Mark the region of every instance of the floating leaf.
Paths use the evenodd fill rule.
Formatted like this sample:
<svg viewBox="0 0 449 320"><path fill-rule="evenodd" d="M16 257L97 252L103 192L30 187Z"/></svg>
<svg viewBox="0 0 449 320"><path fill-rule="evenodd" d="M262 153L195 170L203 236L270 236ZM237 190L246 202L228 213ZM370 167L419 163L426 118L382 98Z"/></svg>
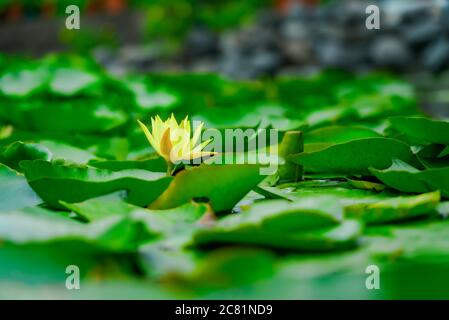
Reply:
<svg viewBox="0 0 449 320"><path fill-rule="evenodd" d="M172 110L177 107L180 101L180 97L175 91L167 89L161 88L150 88L146 85L144 81L133 80L126 83L126 86L131 90L134 95L136 105L141 109L146 111L155 109L166 110Z"/></svg>
<svg viewBox="0 0 449 320"><path fill-rule="evenodd" d="M19 164L20 161L25 160L34 160L38 159L47 160L51 160L52 154L50 150L46 147L40 144L32 143L26 143L18 141L0 149L0 162L18 171L21 171Z"/></svg>
<svg viewBox="0 0 449 320"><path fill-rule="evenodd" d="M127 190L127 202L141 206L146 206L155 200L167 187L173 178L167 177L162 173L156 173L143 170L125 170L117 172L92 168L87 166L77 166L39 160L34 161L23 161L21 164L30 185L43 200L50 205L56 208L61 208L59 201L64 201L69 203L80 202L85 200L91 198L121 190Z"/></svg>
<svg viewBox="0 0 449 320"><path fill-rule="evenodd" d="M8 211L36 205L43 202L29 186L24 176L17 173L6 166L0 163L0 211Z"/></svg>
<svg viewBox="0 0 449 320"><path fill-rule="evenodd" d="M82 149L60 142L48 140L39 140L38 144L43 146L49 150L52 155L51 160L63 159L81 164L85 164L91 160L96 158L96 156Z"/></svg>
<svg viewBox="0 0 449 320"><path fill-rule="evenodd" d="M86 133L100 133L118 127L126 122L127 118L125 113L114 108L106 102L89 99L72 99L72 100L52 102L37 102L35 106L23 114L27 117L30 128L36 130L43 131ZM47 116L51 113L51 117Z"/></svg>
<svg viewBox="0 0 449 320"><path fill-rule="evenodd" d="M369 224L382 223L394 221L410 219L419 216L427 215L433 212L440 200L440 192L438 191L415 196L399 197L372 203L363 203L355 204L345 207L345 215L349 218L359 218Z"/></svg>
<svg viewBox="0 0 449 320"><path fill-rule="evenodd" d="M159 157L154 158L145 160L125 160L121 161L115 160L93 160L89 162L89 165L98 168L103 169L107 169L113 171L118 171L130 169L139 169L146 170L154 172L167 172L167 166L166 162L163 158Z"/></svg>
<svg viewBox="0 0 449 320"><path fill-rule="evenodd" d="M229 249L226 248L217 250L205 256L204 258L192 272L188 273L185 272L178 276L193 289L201 292L251 284L268 278L274 275L276 270L275 256L268 251L247 248ZM247 270L251 270L250 274Z"/></svg>
<svg viewBox="0 0 449 320"><path fill-rule="evenodd" d="M80 250L83 247L95 246L92 250L101 250L126 251L133 250L139 244L150 240L156 237L158 234L147 228L142 230L145 225L138 221L121 216L110 217L109 219L103 219L91 224L84 224L58 215L57 213L40 208L34 207L0 214L0 239L5 242L18 245L31 244L42 244L59 243L64 244L77 243Z"/></svg>
<svg viewBox="0 0 449 320"><path fill-rule="evenodd" d="M90 87L98 83L100 79L97 75L86 71L72 68L58 68L55 72L49 84L50 92L65 96L72 96L80 93Z"/></svg>
<svg viewBox="0 0 449 320"><path fill-rule="evenodd" d="M151 210L138 207L128 203L123 200L126 195L121 192L111 194L91 199L78 203L62 203L66 208L72 210L85 219L89 221L95 221L117 215L120 216L128 216L136 212L140 212L140 214L149 216L158 217L174 225L182 223L188 223L192 224L201 218L207 210L207 206L203 204L189 203L173 209L165 210Z"/></svg>
<svg viewBox="0 0 449 320"><path fill-rule="evenodd" d="M15 70L13 70L4 74L0 79L0 91L5 95L11 97L27 97L44 89L47 83L48 79L48 72L43 68L36 66L25 66Z"/></svg>
<svg viewBox="0 0 449 320"><path fill-rule="evenodd" d="M392 117L389 119L394 129L410 138L415 142L424 144L435 143L449 145L449 121L436 120L422 117Z"/></svg>
<svg viewBox="0 0 449 320"><path fill-rule="evenodd" d="M400 159L408 162L412 157L412 153L408 145L400 141L386 138L367 138L365 139L353 140L345 143L321 147L315 150L306 152L290 156L289 160L304 166L305 172L311 172L349 174L361 173L362 174L369 174L369 167L384 169L391 165L392 159Z"/></svg>
<svg viewBox="0 0 449 320"><path fill-rule="evenodd" d="M309 231L284 233L280 232L266 232L262 229L255 227L229 229L218 226L208 230L205 229L197 232L194 237L194 243L198 245L215 244L235 244L256 245L284 249L311 251L323 251L341 249L346 249L355 246L358 239L362 231L362 226L357 220L348 220L337 226L323 228Z"/></svg>
<svg viewBox="0 0 449 320"><path fill-rule="evenodd" d="M261 165L241 164L217 165L209 165L203 164L202 166L189 168L178 173L163 194L150 205L150 209L167 209L176 207L195 199L203 199L210 203L211 207L218 212L232 209L238 201L242 198L265 177L259 173Z"/></svg>
<svg viewBox="0 0 449 320"><path fill-rule="evenodd" d="M356 221L342 221L342 208L336 198L320 198L315 197L291 203L280 200L274 200L269 202L253 205L249 211L223 218L217 224L210 228L204 228L196 232L194 239L195 244L222 243L237 243L261 245L288 249L321 250L334 249L354 245L355 241L361 231L361 227Z"/></svg>
<svg viewBox="0 0 449 320"><path fill-rule="evenodd" d="M336 126L330 126L317 129L308 132L304 135L304 139L306 144L315 143L325 143L334 144L348 142L352 140L367 138L372 138L381 137L381 135L374 131L370 129L361 127L343 126Z"/></svg>
<svg viewBox="0 0 449 320"><path fill-rule="evenodd" d="M396 196L396 194L387 191L379 192L375 192L370 189L362 189L353 187L349 182L341 180L328 180L323 179L319 180L305 181L294 184L281 185L277 187L271 187L263 185L258 186L255 190L269 198L280 198L295 201L306 198L321 196L335 197L341 205L345 206L357 203L368 203L376 201L380 201L390 199Z"/></svg>
<svg viewBox="0 0 449 320"><path fill-rule="evenodd" d="M423 193L438 190L440 190L442 195L449 198L449 167L441 168L427 169L423 171L420 171L413 167L399 160L395 160L391 166L384 170L370 169L371 171L377 178L390 187L403 192L418 193Z"/></svg>
<svg viewBox="0 0 449 320"><path fill-rule="evenodd" d="M424 147L418 151L417 156L418 160L424 167L429 168L434 168L449 167L449 155L445 154L446 146L437 144L431 144Z"/></svg>
<svg viewBox="0 0 449 320"><path fill-rule="evenodd" d="M385 185L382 184L369 181L358 180L352 179L348 179L349 184L355 188L360 189L370 190L375 191L381 191L385 189Z"/></svg>
<svg viewBox="0 0 449 320"><path fill-rule="evenodd" d="M445 201L447 202L442 202L437 205L437 211L440 216L446 219L448 216L449 218L449 201Z"/></svg>

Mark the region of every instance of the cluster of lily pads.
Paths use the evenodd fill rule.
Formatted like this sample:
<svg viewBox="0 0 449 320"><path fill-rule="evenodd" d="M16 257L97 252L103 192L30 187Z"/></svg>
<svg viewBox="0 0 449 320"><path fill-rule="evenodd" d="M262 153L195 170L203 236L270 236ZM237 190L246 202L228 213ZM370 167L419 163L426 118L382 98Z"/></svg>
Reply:
<svg viewBox="0 0 449 320"><path fill-rule="evenodd" d="M86 58L59 55L46 57L38 61L6 57L0 60L0 258L0 297L76 298L368 298L449 297L449 290L443 286L447 274L449 223L444 219L449 212L449 130L449 122L432 119L419 111L412 86L389 75L374 74L361 77L339 72L326 72L310 78L285 78L246 82L235 82L210 74L146 74L114 78ZM276 128L280 136L279 155L284 160L277 173L268 177L260 175L260 164L213 164L187 165L167 172L166 149L173 144L162 122L145 132L151 116L166 120L172 113L179 119L189 116L205 123L205 127L220 130L231 128ZM365 269L372 264L380 266L382 290L367 290ZM81 273L81 290L67 290L65 269L71 265L77 265ZM176 129L191 129L184 121Z"/></svg>

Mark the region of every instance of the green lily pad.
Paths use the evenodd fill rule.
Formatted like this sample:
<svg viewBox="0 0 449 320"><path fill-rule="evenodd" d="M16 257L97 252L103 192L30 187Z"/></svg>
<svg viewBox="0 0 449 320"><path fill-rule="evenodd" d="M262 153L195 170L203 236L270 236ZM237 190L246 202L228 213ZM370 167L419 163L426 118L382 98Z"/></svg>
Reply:
<svg viewBox="0 0 449 320"><path fill-rule="evenodd" d="M440 192L436 191L415 196L408 196L398 197L386 200L370 203L362 203L350 205L345 207L345 215L349 218L358 218L369 224L383 223L387 222L404 220L433 213L440 200Z"/></svg>
<svg viewBox="0 0 449 320"><path fill-rule="evenodd" d="M38 195L30 188L24 176L18 173L4 165L0 163L0 211L8 211L36 205L42 202Z"/></svg>
<svg viewBox="0 0 449 320"><path fill-rule="evenodd" d="M223 248L210 253L190 272L177 273L176 277L182 279L182 282L187 283L189 287L199 292L209 292L214 290L231 288L235 286L249 285L268 278L275 275L276 267L276 261L275 257L271 252L260 249L242 248L237 248L231 249L227 248ZM251 270L250 275L246 270Z"/></svg>
<svg viewBox="0 0 449 320"><path fill-rule="evenodd" d="M447 202L442 202L437 205L437 211L440 216L444 218L445 218L449 217L449 201L445 201Z"/></svg>
<svg viewBox="0 0 449 320"><path fill-rule="evenodd" d="M89 221L95 221L117 215L120 216L128 216L139 211L141 215L144 215L158 217L174 225L182 223L188 223L192 224L201 218L207 210L206 204L188 203L176 208L165 210L151 210L138 207L124 201L125 194L118 192L84 201L79 203L62 203L66 208L75 212L80 216Z"/></svg>
<svg viewBox="0 0 449 320"><path fill-rule="evenodd" d="M172 110L177 107L180 101L180 98L176 91L159 87L149 87L144 81L140 80L130 80L125 83L126 87L133 93L136 105L142 110L148 111L156 109L159 110Z"/></svg>
<svg viewBox="0 0 449 320"><path fill-rule="evenodd" d="M97 75L89 72L77 69L71 68L58 68L55 72L50 81L49 86L51 92L59 95L66 96L72 96L80 93L90 87L98 83L100 79Z"/></svg>
<svg viewBox="0 0 449 320"><path fill-rule="evenodd" d="M369 190L376 191L381 191L385 189L387 187L386 186L380 183L373 182L369 181L359 180L352 179L348 179L349 184L353 187L359 189Z"/></svg>
<svg viewBox="0 0 449 320"><path fill-rule="evenodd" d="M149 208L154 209L167 209L176 207L195 199L201 199L206 200L210 204L214 211L218 212L232 209L237 203L241 199L265 177L259 173L261 165L241 164L215 165L208 165L204 164L200 166L189 168L178 173L168 187L154 202L150 204Z"/></svg>
<svg viewBox="0 0 449 320"><path fill-rule="evenodd" d="M435 143L449 145L449 121L436 120L422 117L391 117L389 120L394 129L408 137L415 142L424 144Z"/></svg>
<svg viewBox="0 0 449 320"><path fill-rule="evenodd" d="M117 172L93 168L94 167L69 165L61 163L37 160L35 161L22 161L21 164L28 182L35 192L48 204L56 208L63 208L58 201L64 201L70 203L81 202L87 199L111 193L120 190L127 190L127 195L126 200L131 203L140 206L145 206L153 202L167 187L172 179L164 174L151 172L144 170L125 170Z"/></svg>
<svg viewBox="0 0 449 320"><path fill-rule="evenodd" d="M124 124L127 119L127 115L122 111L112 107L109 103L93 99L72 99L68 100L60 101L37 102L30 110L24 111L24 115L28 120L28 124L31 129L45 132L82 133L100 133L117 127ZM51 114L51 117L47 116Z"/></svg>
<svg viewBox="0 0 449 320"><path fill-rule="evenodd" d="M14 211L2 213L0 216L0 239L4 242L17 245L38 244L53 244L57 243L66 245L72 243L78 244L78 249L83 248L89 250L89 246L93 246L91 250L129 251L135 249L140 243L149 241L158 236L158 233L148 228L142 228L147 226L138 221L121 216L111 217L107 219L103 219L91 224L85 224L68 218L52 211L37 207L33 207Z"/></svg>
<svg viewBox="0 0 449 320"><path fill-rule="evenodd" d="M305 251L326 251L351 248L355 246L359 237L362 232L362 225L356 220L347 220L339 225L312 230L284 233L280 232L269 232L257 227L238 227L232 228L222 227L220 224L213 228L197 231L194 236L194 244L198 245L215 244L233 244L256 245L267 247Z"/></svg>
<svg viewBox="0 0 449 320"><path fill-rule="evenodd" d="M391 166L384 170L379 170L371 168L370 171L380 180L386 185L392 188L403 192L418 193L423 193L437 190L441 191L442 196L449 197L449 167L427 169L423 171L420 171L413 167L399 160L395 160Z"/></svg>
<svg viewBox="0 0 449 320"><path fill-rule="evenodd" d="M274 232L278 231L293 232L300 230L306 230L339 224L343 218L343 209L339 203L337 198L329 197L308 197L310 198L299 199L293 202L282 200L265 201L253 204L248 211L244 211L226 219L226 221L220 221L220 225L232 228L232 226L253 226L257 225L267 231Z"/></svg>
<svg viewBox="0 0 449 320"><path fill-rule="evenodd" d="M91 153L84 150L65 143L49 140L39 140L38 144L43 146L50 150L52 155L51 160L62 159L81 164L86 164L91 160L97 158L96 156Z"/></svg>
<svg viewBox="0 0 449 320"><path fill-rule="evenodd" d="M51 160L52 154L50 150L46 147L40 144L34 143L25 143L20 141L16 141L0 149L0 162L18 171L21 171L19 164L21 160L34 160L38 159L47 160Z"/></svg>
<svg viewBox="0 0 449 320"><path fill-rule="evenodd" d="M35 66L33 67L29 67L25 66L25 67L5 73L0 79L0 92L9 97L27 97L40 91L44 89L47 83L48 79L48 72L43 68Z"/></svg>
<svg viewBox="0 0 449 320"><path fill-rule="evenodd" d="M279 198L294 201L306 198L312 198L322 196L332 197L339 200L338 201L341 205L345 206L358 203L367 203L386 200L393 198L398 195L387 191L387 190L380 192L374 190L370 188L363 188L354 187L351 182L340 180L332 180L323 179L319 180L312 180L291 184L281 185L277 187L273 187L262 185L258 186L255 190L269 198Z"/></svg>
<svg viewBox="0 0 449 320"><path fill-rule="evenodd" d="M125 160L121 161L115 160L93 160L89 162L89 165L98 168L103 169L107 169L113 171L118 171L130 169L139 169L146 170L154 172L167 172L167 165L165 160L161 157L157 157L152 159L142 160Z"/></svg>
<svg viewBox="0 0 449 320"><path fill-rule="evenodd" d="M445 145L435 144L431 144L426 146L419 150L417 154L417 158L422 165L427 168L436 168L449 167L449 155L446 154L447 147Z"/></svg>
<svg viewBox="0 0 449 320"><path fill-rule="evenodd" d="M333 249L353 245L362 228L355 221L343 221L343 208L335 197L313 197L292 202L281 200L274 200L255 204L247 211L223 218L215 225L209 228L203 228L197 231L194 236L194 243L201 245L212 243L235 243L262 245L288 249L317 250Z"/></svg>
<svg viewBox="0 0 449 320"><path fill-rule="evenodd" d="M336 126L330 126L317 129L308 132L304 135L304 139L306 144L317 143L325 143L334 144L348 142L352 140L367 138L372 138L381 137L381 135L374 131L370 129L361 127L343 126Z"/></svg>
<svg viewBox="0 0 449 320"><path fill-rule="evenodd" d="M365 138L329 146L325 146L312 151L289 156L290 161L304 166L304 171L309 172L351 174L370 174L368 168L373 167L379 169L384 169L390 166L393 159L400 159L408 162L413 156L409 146L402 142L394 139L384 138Z"/></svg>

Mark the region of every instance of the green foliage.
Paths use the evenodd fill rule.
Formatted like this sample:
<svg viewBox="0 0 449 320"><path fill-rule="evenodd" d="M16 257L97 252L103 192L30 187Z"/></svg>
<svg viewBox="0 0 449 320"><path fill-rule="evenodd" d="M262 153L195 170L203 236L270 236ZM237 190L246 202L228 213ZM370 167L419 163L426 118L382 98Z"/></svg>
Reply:
<svg viewBox="0 0 449 320"><path fill-rule="evenodd" d="M405 161L410 161L412 157L412 153L408 145L398 140L387 138L366 138L364 139L357 139L347 142L339 144L310 144L306 146L305 152L290 156L291 161L304 166L306 171L322 173L361 174L365 174L369 173L367 169L370 167L381 169L387 168L391 164L393 159L401 159Z"/></svg>
<svg viewBox="0 0 449 320"><path fill-rule="evenodd" d="M260 166L248 164L244 165L204 165L184 170L176 175L168 188L150 206L150 208L159 209L167 209L172 208L193 199L201 200L206 198L214 210L218 212L232 209L235 205L241 199L256 185L263 179L259 172Z"/></svg>
<svg viewBox="0 0 449 320"><path fill-rule="evenodd" d="M449 254L446 238L448 233L449 160L448 122L424 117L417 109L412 86L390 76L379 74L358 76L337 72L324 72L312 78L288 78L238 83L213 74L143 74L114 79L89 59L67 55L52 55L36 61L10 57L0 70L0 274L1 297L31 297L37 293L53 298L321 298L449 298L449 291L440 284L449 281L446 270ZM167 117L173 112L178 119L187 116L205 121L207 128L222 132L226 129L278 129L279 145L279 172L270 177L260 176L261 164L193 164L175 167L174 176L166 177L167 165L151 148L137 125L137 119L147 124L151 116ZM83 289L76 293L61 290L67 265L80 266ZM378 264L382 271L382 291L373 293L364 288L366 265ZM266 151L274 152L276 145L272 145ZM412 274L416 282L407 283ZM249 154L237 154L239 160Z"/></svg>
<svg viewBox="0 0 449 320"><path fill-rule="evenodd" d="M130 203L145 206L153 202L167 187L172 179L171 177L165 177L163 173L158 173L136 169L124 170L117 172L106 170L93 168L86 166L71 165L63 163L38 160L30 161L25 159L21 164L27 179L30 185L45 202L55 208L61 208L60 201L70 202L68 203L79 202L91 198L121 190L125 190L127 194L126 198Z"/></svg>

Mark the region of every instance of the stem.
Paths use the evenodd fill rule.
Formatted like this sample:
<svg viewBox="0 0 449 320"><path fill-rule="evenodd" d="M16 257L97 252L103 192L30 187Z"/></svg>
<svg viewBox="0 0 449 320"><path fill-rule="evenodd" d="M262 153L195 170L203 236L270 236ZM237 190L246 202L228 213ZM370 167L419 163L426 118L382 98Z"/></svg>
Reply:
<svg viewBox="0 0 449 320"><path fill-rule="evenodd" d="M172 173L175 167L174 164L168 161L167 162L167 176L172 176Z"/></svg>
<svg viewBox="0 0 449 320"><path fill-rule="evenodd" d="M279 147L279 155L285 159L286 163L279 168L279 175L280 181L287 181L296 182L302 180L303 170L302 166L292 163L287 160L288 155L294 154L298 153L303 152L304 148L303 140L303 136L302 132L298 131L287 131Z"/></svg>

